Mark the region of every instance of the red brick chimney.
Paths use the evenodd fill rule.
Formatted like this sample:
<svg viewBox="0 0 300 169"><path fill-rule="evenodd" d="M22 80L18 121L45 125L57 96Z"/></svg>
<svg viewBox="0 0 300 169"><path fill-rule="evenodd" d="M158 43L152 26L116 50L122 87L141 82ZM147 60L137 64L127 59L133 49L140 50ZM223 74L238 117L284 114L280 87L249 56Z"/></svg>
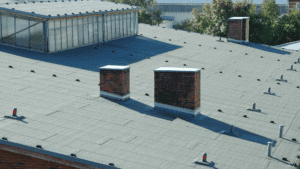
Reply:
<svg viewBox="0 0 300 169"><path fill-rule="evenodd" d="M98 68L100 69L100 97L103 97L112 99L122 101L128 100L130 97L130 74L129 76L130 70L130 66L122 66L108 65L106 66Z"/></svg>
<svg viewBox="0 0 300 169"><path fill-rule="evenodd" d="M249 43L249 17L230 17L232 18L228 18L228 42L243 43L243 44L248 43Z"/></svg>
<svg viewBox="0 0 300 169"><path fill-rule="evenodd" d="M200 114L200 69L192 68L163 67L154 70L155 79L155 101L154 108L164 113L169 113L174 115L178 115L189 116L195 117Z"/></svg>
<svg viewBox="0 0 300 169"><path fill-rule="evenodd" d="M288 0L289 6L289 13L290 15L291 11L295 6L297 11L297 3L299 7L298 6L298 10L300 10L300 0Z"/></svg>

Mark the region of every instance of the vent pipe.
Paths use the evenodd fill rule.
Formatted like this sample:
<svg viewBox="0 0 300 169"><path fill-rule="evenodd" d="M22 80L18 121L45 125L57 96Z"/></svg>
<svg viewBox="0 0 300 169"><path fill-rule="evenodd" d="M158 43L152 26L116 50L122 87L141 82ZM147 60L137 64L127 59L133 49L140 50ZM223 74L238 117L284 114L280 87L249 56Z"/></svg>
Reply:
<svg viewBox="0 0 300 169"><path fill-rule="evenodd" d="M272 142L268 142L268 157L271 157L271 152Z"/></svg>
<svg viewBox="0 0 300 169"><path fill-rule="evenodd" d="M280 125L279 128L280 126L279 138L282 138L283 129L284 125Z"/></svg>

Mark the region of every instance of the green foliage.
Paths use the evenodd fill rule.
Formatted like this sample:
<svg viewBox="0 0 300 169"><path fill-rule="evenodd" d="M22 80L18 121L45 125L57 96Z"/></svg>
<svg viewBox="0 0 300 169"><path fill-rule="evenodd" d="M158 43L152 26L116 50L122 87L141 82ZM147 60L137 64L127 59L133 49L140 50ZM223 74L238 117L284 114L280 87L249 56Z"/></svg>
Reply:
<svg viewBox="0 0 300 169"><path fill-rule="evenodd" d="M132 5L139 6L143 8L144 9L139 10L138 18L138 22L152 25L153 24L158 25L163 21L161 17L160 19L161 12L162 14L161 10L157 9L158 10L151 10L151 12L148 12L147 9L148 6L151 6L152 8L153 9L157 2L155 1L157 0L107 0L105 1L115 2ZM153 20L151 19L152 17L153 19Z"/></svg>
<svg viewBox="0 0 300 169"><path fill-rule="evenodd" d="M249 32L249 42L260 43L270 45L277 45L292 41L299 40L300 38L300 12L294 8L289 16L285 16L281 18L277 18L280 14L278 9L278 5L276 5L275 0L264 0L262 4L262 12L255 14L256 5L248 2L245 0L241 1L237 1L233 4L231 0L212 0L211 4L206 3L203 8L203 13L201 14L198 9L193 9L192 14L195 16L189 21L185 21L180 25L176 25L175 28L179 28L183 25L184 30L190 30L194 32L201 33L210 34L223 37L228 37L228 18L236 16L243 17L243 16L250 17L249 24L250 29Z"/></svg>

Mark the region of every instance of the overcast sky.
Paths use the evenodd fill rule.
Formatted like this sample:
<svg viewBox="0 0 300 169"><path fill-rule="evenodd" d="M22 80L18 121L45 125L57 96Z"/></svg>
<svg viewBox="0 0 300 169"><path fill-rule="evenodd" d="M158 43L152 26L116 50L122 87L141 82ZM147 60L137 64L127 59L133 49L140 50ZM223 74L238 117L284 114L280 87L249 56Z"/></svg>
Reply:
<svg viewBox="0 0 300 169"><path fill-rule="evenodd" d="M211 3L211 0L157 0L157 3L207 3L205 2ZM275 0L276 4L287 4L287 0L276 0L276 2ZM262 4L263 0L253 0L253 3L260 4ZM234 2L237 0L232 0L232 2Z"/></svg>

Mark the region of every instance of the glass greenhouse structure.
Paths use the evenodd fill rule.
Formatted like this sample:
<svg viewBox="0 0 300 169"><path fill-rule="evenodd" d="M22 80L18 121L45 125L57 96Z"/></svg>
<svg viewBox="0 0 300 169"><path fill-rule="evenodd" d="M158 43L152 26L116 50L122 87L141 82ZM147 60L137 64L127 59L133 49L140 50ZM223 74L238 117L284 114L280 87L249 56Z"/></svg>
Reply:
<svg viewBox="0 0 300 169"><path fill-rule="evenodd" d="M126 5L128 4L121 4L97 0L93 1L74 0L56 2L44 1L37 2L5 4L0 6L0 43L6 45L32 50L45 53L52 53L94 44L104 43L108 41L114 40L131 36L138 34L138 11L141 7Z"/></svg>

